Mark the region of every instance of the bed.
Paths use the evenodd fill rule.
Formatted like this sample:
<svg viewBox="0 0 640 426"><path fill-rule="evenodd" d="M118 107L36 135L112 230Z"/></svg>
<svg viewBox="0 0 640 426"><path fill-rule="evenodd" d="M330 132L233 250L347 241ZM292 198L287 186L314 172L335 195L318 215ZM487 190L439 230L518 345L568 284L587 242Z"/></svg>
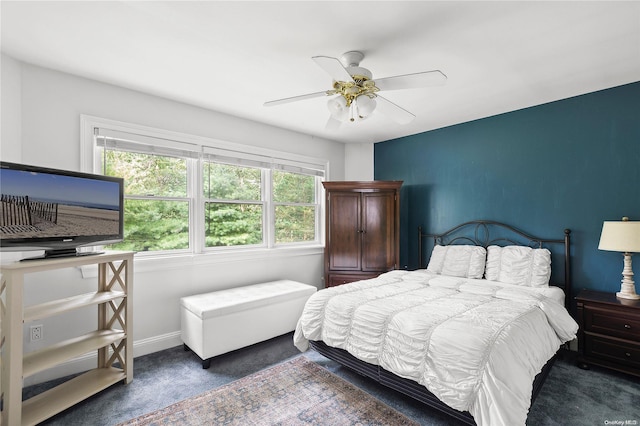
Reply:
<svg viewBox="0 0 640 426"><path fill-rule="evenodd" d="M493 221L478 220L464 223L440 234L428 234L418 229L420 268L413 271L395 270L370 279L321 290L308 300L294 333L294 345L303 352L311 347L326 357L443 412L467 424L490 425L525 425L530 405L539 391L560 348L575 338L578 326L567 310L571 293L570 252L570 230L565 230L562 239L537 238L508 225Z"/></svg>

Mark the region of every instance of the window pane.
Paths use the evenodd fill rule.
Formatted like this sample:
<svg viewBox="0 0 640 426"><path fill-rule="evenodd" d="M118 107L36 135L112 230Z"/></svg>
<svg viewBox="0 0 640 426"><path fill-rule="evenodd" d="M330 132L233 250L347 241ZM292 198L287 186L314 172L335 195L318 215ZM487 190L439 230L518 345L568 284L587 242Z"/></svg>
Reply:
<svg viewBox="0 0 640 426"><path fill-rule="evenodd" d="M243 167L216 163L205 162L203 165L203 180L204 196L209 199L230 200L261 200L261 170L256 168Z"/></svg>
<svg viewBox="0 0 640 426"><path fill-rule="evenodd" d="M262 244L263 240L262 223L262 205L233 203L205 203L205 246L209 247Z"/></svg>
<svg viewBox="0 0 640 426"><path fill-rule="evenodd" d="M121 177L125 179L125 195L151 195L165 197L187 197L187 164L186 159L138 153L123 151L105 150L105 175Z"/></svg>
<svg viewBox="0 0 640 426"><path fill-rule="evenodd" d="M276 243L306 242L315 240L315 207L311 206L275 206L275 233Z"/></svg>
<svg viewBox="0 0 640 426"><path fill-rule="evenodd" d="M111 249L141 251L155 251L185 249L189 249L189 205L187 201L130 200L125 200L125 207L124 216L125 220L124 233L124 241L110 246Z"/></svg>
<svg viewBox="0 0 640 426"><path fill-rule="evenodd" d="M274 170L273 175L273 198L275 202L315 203L315 177L313 176L298 174L287 172Z"/></svg>

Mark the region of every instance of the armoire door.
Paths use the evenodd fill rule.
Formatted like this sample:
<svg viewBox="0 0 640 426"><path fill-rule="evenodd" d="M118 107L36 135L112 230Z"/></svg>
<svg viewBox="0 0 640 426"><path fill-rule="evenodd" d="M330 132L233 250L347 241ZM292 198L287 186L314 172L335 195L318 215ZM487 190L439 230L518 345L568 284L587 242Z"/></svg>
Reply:
<svg viewBox="0 0 640 426"><path fill-rule="evenodd" d="M362 238L362 271L387 271L396 268L395 227L395 192L384 191L382 192L362 193L362 214L361 218Z"/></svg>
<svg viewBox="0 0 640 426"><path fill-rule="evenodd" d="M361 228L360 224L361 212L360 193L356 192L332 192L329 197L327 222L328 232L328 239L327 243L332 248L328 253L329 270L356 271L361 271Z"/></svg>

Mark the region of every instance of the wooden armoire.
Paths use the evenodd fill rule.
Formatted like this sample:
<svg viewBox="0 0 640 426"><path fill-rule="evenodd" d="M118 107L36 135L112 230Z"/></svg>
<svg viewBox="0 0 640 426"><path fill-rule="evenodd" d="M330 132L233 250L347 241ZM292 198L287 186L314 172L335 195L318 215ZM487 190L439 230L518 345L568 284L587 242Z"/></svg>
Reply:
<svg viewBox="0 0 640 426"><path fill-rule="evenodd" d="M403 181L341 181L339 182L323 182L326 194L325 286L329 287L375 277L386 271L399 268L399 224L400 188Z"/></svg>

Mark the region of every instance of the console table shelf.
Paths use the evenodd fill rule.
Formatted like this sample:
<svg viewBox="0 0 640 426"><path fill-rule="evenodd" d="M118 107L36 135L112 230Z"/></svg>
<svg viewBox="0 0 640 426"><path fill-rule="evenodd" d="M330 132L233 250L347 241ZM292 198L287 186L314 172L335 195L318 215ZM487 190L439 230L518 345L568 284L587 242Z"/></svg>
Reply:
<svg viewBox="0 0 640 426"><path fill-rule="evenodd" d="M104 292L94 292L62 299L52 301L37 305L30 306L24 308L24 322L28 322L34 320L48 317L76 309L81 307L95 305L111 301L125 296L125 293L121 291L108 291Z"/></svg>
<svg viewBox="0 0 640 426"><path fill-rule="evenodd" d="M132 318L133 262L133 252L108 252L97 255L17 262L1 266L0 293L0 366L1 372L0 385L1 410L0 425L34 425L118 382L130 383L133 378ZM58 269L93 265L98 265L97 291L28 306L24 306L24 293L25 275L36 272L46 272ZM26 322L50 317L93 305L97 311L97 329L86 334L55 343L41 349L24 354L23 333ZM56 366L69 360L96 351L97 363L95 368L23 402L22 397L23 379Z"/></svg>
<svg viewBox="0 0 640 426"><path fill-rule="evenodd" d="M35 351L25 355L23 359L23 377L27 377L57 365L67 360L101 348L124 339L126 335L123 331L111 329L109 330L98 330L85 335L63 341L38 351Z"/></svg>
<svg viewBox="0 0 640 426"><path fill-rule="evenodd" d="M94 369L73 378L52 389L44 392L24 401L22 408L22 424L34 425L43 421L52 416L52 412L57 413L62 411L101 391L118 382L127 379L126 373L119 369L111 367Z"/></svg>

